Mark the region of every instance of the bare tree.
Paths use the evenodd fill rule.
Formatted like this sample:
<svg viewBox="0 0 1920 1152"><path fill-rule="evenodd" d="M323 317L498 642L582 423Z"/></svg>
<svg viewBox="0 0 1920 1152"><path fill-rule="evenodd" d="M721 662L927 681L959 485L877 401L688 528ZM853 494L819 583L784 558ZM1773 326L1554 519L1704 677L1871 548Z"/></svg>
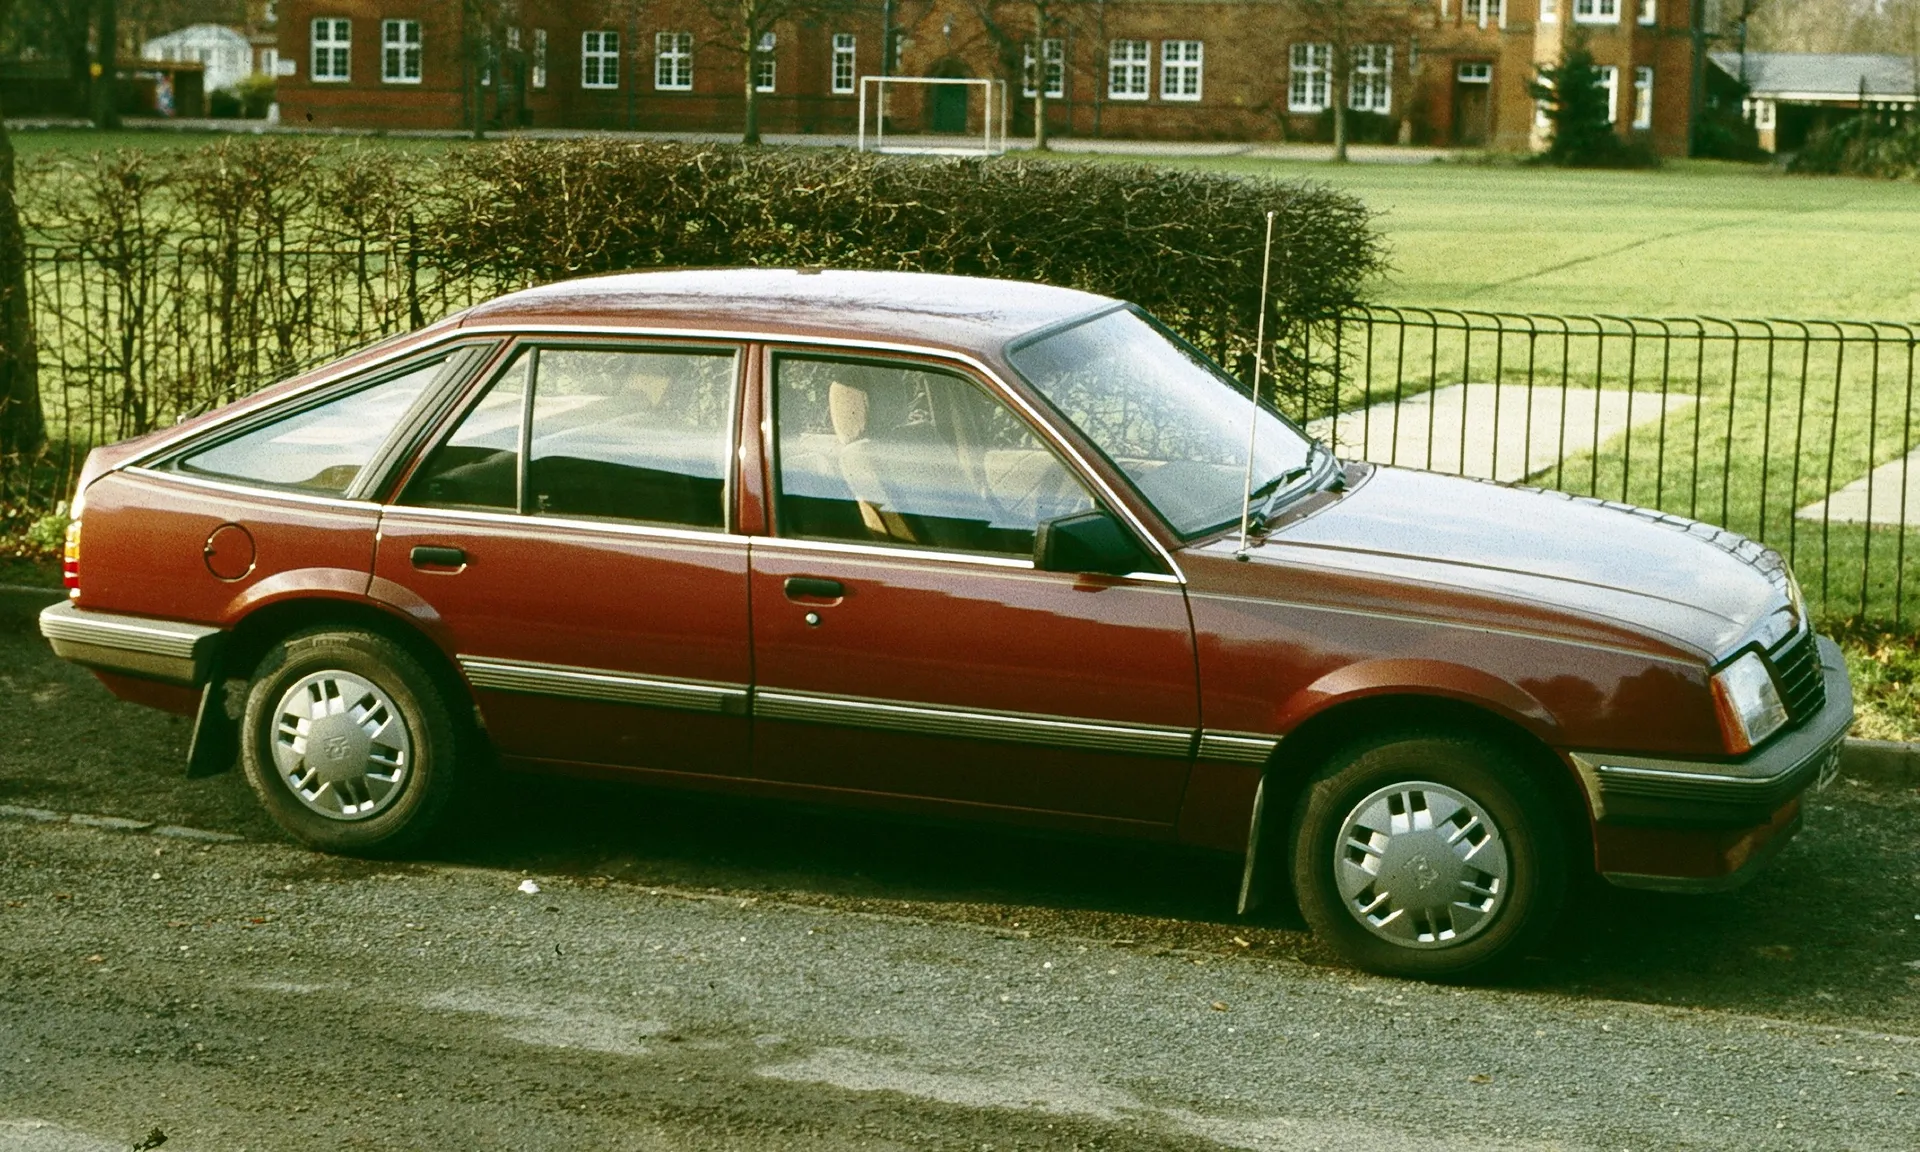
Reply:
<svg viewBox="0 0 1920 1152"><path fill-rule="evenodd" d="M969 0L971 9L995 49L1004 77L1032 89L1033 146L1036 151L1049 151L1048 100L1052 62L1047 59L1046 46L1049 40L1065 40L1082 6L1082 0ZM1064 85L1067 61L1064 47L1057 66Z"/></svg>
<svg viewBox="0 0 1920 1152"><path fill-rule="evenodd" d="M1413 0L1298 0L1298 8L1306 34L1317 38L1329 48L1329 98L1332 106L1334 161L1348 161L1348 111L1356 50L1379 43L1394 49L1408 43L1421 10Z"/></svg>
<svg viewBox="0 0 1920 1152"><path fill-rule="evenodd" d="M701 0L702 6L719 30L715 45L739 56L741 61L744 102L742 142L748 144L761 143L759 66L769 61L765 47L777 26L811 18L818 18L871 6L866 0Z"/></svg>
<svg viewBox="0 0 1920 1152"><path fill-rule="evenodd" d="M14 458L37 450L45 441L45 424L38 388L37 355L29 305L25 241L15 191L15 161L12 143L0 118L0 459ZM0 24L7 21L15 0L0 0Z"/></svg>
<svg viewBox="0 0 1920 1152"><path fill-rule="evenodd" d="M505 121L511 119L511 110L523 91L524 53L517 43L520 11L519 0L461 0L461 51L466 81L470 132L473 139L483 139L490 118L487 106L489 94L493 96L494 110Z"/></svg>

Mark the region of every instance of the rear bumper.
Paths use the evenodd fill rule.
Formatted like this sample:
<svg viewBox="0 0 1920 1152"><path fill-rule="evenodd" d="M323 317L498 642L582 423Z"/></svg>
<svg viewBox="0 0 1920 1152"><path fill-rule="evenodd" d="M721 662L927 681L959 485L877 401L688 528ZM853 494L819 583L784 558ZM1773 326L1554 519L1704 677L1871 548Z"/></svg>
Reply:
<svg viewBox="0 0 1920 1152"><path fill-rule="evenodd" d="M1841 745L1853 717L1852 694L1841 652L1829 639L1818 641L1828 699L1820 712L1743 759L1728 761L1687 761L1580 752L1569 756L1585 790L1595 823L1597 865L1604 876L1622 886L1698 891L1731 888L1751 877L1799 828L1802 793L1836 775Z"/></svg>
<svg viewBox="0 0 1920 1152"><path fill-rule="evenodd" d="M39 615L40 630L58 656L89 668L191 688L201 687L208 679L224 633L216 627L85 610L65 601L45 608Z"/></svg>

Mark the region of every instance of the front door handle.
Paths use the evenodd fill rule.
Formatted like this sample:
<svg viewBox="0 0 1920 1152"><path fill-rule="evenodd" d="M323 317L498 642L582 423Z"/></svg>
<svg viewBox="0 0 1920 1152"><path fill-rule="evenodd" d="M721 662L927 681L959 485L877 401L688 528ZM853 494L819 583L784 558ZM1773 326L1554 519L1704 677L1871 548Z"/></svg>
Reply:
<svg viewBox="0 0 1920 1152"><path fill-rule="evenodd" d="M784 590L788 598L797 600L802 598L836 600L845 596L845 587L840 581L824 578L795 576L787 578L784 583Z"/></svg>
<svg viewBox="0 0 1920 1152"><path fill-rule="evenodd" d="M417 568L458 568L466 565L467 559L464 550L456 547L422 545L413 547L410 554L411 563Z"/></svg>

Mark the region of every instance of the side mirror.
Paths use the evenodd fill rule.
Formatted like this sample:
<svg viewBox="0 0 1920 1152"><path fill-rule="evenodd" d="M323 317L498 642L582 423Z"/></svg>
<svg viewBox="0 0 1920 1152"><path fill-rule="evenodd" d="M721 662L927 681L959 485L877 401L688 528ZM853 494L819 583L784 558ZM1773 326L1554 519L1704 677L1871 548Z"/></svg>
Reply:
<svg viewBox="0 0 1920 1152"><path fill-rule="evenodd" d="M1041 524L1036 532L1034 562L1039 570L1120 575L1153 567L1151 557L1109 511L1094 510L1061 517Z"/></svg>

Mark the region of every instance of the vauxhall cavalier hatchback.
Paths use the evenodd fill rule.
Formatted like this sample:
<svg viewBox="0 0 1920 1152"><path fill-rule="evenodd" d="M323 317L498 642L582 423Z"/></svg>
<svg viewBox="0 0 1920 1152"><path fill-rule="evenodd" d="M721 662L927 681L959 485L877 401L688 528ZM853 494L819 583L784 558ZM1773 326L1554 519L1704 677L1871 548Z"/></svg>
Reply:
<svg viewBox="0 0 1920 1152"><path fill-rule="evenodd" d="M79 482L65 568L71 598L42 615L44 635L121 697L195 716L194 765L216 771L237 756L264 806L291 835L327 851L387 855L412 848L444 821L485 763L1010 821L1163 840L1245 857L1241 909L1288 880L1309 922L1355 964L1382 972L1454 977L1516 955L1540 938L1583 873L1628 886L1708 891L1741 882L1799 826L1802 793L1833 768L1852 702L1838 650L1811 630L1794 578L1776 553L1722 529L1626 506L1338 459L1134 305L1032 284L910 274L741 270L614 275L517 293L368 349L215 413L91 454ZM224 707L232 683L245 686L242 716Z"/></svg>

